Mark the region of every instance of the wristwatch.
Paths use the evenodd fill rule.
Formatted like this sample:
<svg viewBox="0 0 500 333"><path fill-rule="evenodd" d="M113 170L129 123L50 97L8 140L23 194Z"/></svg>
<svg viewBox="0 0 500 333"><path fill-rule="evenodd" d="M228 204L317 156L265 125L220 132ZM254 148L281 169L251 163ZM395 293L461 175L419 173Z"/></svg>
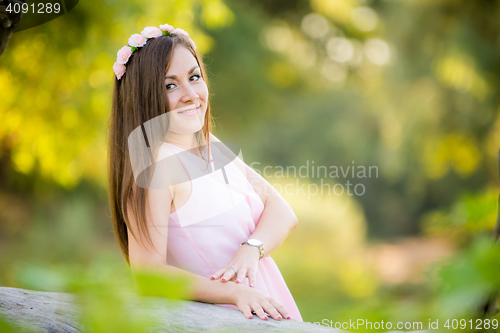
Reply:
<svg viewBox="0 0 500 333"><path fill-rule="evenodd" d="M258 247L260 252L260 255L259 260L263 258L264 256L264 244L260 241L256 239L248 239L239 246L241 246L244 244L249 244L247 245Z"/></svg>

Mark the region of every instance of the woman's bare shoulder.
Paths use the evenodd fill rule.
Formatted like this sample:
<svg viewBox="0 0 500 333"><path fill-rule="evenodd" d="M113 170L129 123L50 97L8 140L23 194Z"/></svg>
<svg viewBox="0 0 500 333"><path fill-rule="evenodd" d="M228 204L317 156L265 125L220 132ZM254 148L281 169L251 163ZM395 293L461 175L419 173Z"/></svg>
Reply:
<svg viewBox="0 0 500 333"><path fill-rule="evenodd" d="M163 142L159 147L157 156L156 161L157 162L162 160L168 157L175 155L176 153L167 143Z"/></svg>
<svg viewBox="0 0 500 333"><path fill-rule="evenodd" d="M159 188L165 189L170 192L170 200L176 197L176 193L178 189L176 184L182 183L181 179L185 179L187 175L178 157L176 157L177 153L173 148L166 143L162 143L159 148L156 159L156 164L155 173L158 172L156 179L157 181L164 182L164 186L159 186Z"/></svg>

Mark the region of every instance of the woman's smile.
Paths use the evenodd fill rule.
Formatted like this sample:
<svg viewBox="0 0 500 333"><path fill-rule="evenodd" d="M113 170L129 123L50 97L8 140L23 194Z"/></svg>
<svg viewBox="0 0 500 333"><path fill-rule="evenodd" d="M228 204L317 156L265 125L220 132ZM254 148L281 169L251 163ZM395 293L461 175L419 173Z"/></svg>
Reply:
<svg viewBox="0 0 500 333"><path fill-rule="evenodd" d="M198 106L191 105L180 109L182 111L178 111L177 114L183 116L191 116L199 114L200 107Z"/></svg>

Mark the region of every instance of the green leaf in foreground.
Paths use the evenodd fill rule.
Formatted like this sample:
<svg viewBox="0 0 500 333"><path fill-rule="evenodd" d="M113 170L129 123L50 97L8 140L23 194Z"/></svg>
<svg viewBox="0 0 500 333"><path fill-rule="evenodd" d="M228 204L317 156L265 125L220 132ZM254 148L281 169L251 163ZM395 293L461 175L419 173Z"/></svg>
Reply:
<svg viewBox="0 0 500 333"><path fill-rule="evenodd" d="M133 275L135 280L138 293L143 296L153 296L177 299L189 299L192 285L192 281L177 275L169 275L164 271L159 270L152 268L144 268L134 272Z"/></svg>

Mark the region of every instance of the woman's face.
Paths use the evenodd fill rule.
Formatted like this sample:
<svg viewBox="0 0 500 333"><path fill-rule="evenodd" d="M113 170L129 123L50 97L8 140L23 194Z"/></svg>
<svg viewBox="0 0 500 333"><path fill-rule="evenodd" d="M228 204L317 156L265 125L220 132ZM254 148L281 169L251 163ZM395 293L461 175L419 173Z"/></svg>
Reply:
<svg viewBox="0 0 500 333"><path fill-rule="evenodd" d="M168 113L169 119L169 126L168 131L180 134L190 134L198 132L202 129L208 101L208 89L206 84L202 78L200 69L195 58L189 50L183 46L179 45L173 50L172 59L165 80L170 109Z"/></svg>

